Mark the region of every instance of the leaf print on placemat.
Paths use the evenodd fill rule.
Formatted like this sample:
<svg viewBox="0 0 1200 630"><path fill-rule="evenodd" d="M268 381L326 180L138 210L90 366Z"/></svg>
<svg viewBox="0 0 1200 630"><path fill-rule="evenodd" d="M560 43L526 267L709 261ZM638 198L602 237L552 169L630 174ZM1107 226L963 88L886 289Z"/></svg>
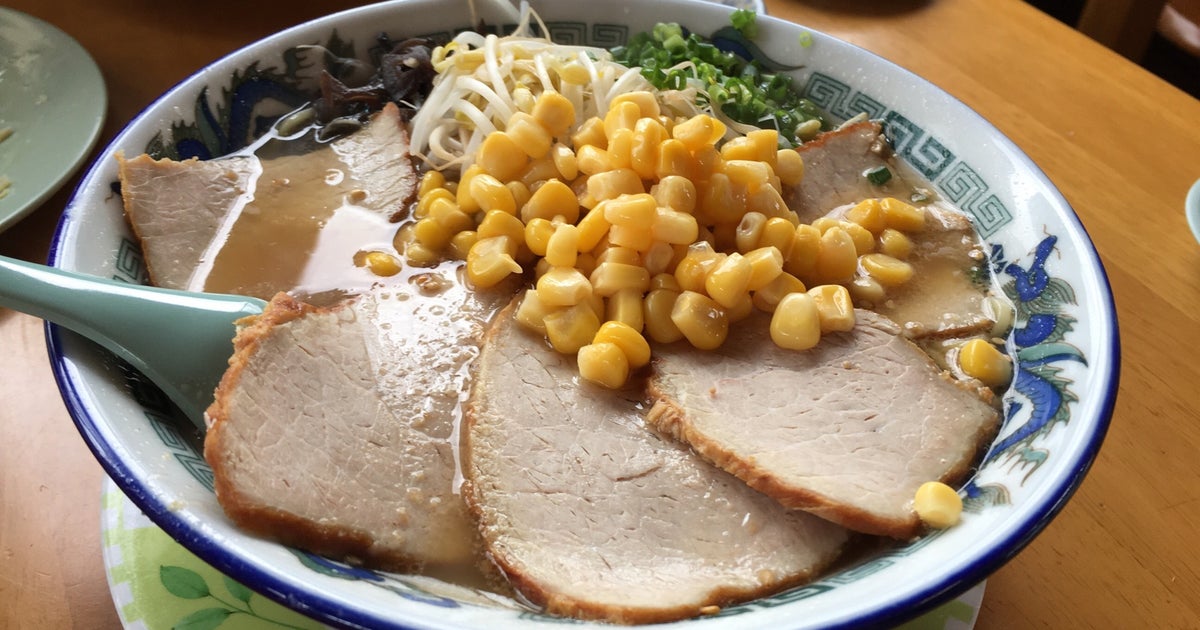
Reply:
<svg viewBox="0 0 1200 630"><path fill-rule="evenodd" d="M159 565L159 579L162 585L172 596L187 600L212 600L208 604L216 604L189 612L170 626L175 630L213 630L232 620L252 619L255 627L273 627L303 629L309 625L293 625L264 615L254 609L256 594L250 589L228 577L211 570L205 572L213 579L218 577L224 588L224 593L214 590L204 575L186 567L174 565ZM275 610L279 612L289 612L258 596L257 600L263 603L267 611Z"/></svg>

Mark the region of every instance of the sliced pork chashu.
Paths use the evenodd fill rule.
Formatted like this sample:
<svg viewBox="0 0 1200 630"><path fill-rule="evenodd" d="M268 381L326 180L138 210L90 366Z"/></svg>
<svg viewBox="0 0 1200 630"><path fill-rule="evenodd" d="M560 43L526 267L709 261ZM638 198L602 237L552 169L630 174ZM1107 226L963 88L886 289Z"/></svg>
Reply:
<svg viewBox="0 0 1200 630"><path fill-rule="evenodd" d="M141 244L151 282L159 287L241 293L269 299L276 291L289 290L300 284L306 266L329 265L321 256L332 238L318 238L326 224L348 223L338 213L359 213L377 216L376 224L386 225L386 220L401 211L415 192L417 180L408 152L408 137L397 108L390 104L376 114L364 129L303 154L260 159L254 156L185 161L159 160L143 155L130 159L117 155L126 216ZM344 239L356 247L380 240L368 226L362 235ZM355 249L330 254L349 259Z"/></svg>
<svg viewBox="0 0 1200 630"><path fill-rule="evenodd" d="M477 519L490 557L524 598L552 613L624 623L650 623L694 616L708 605L724 605L760 596L805 581L835 559L849 535L843 528L801 512L790 511L645 426L642 416L642 389L614 392L579 381L574 358L558 354L513 321L510 308L497 317L479 357L467 410L464 493Z"/></svg>
<svg viewBox="0 0 1200 630"><path fill-rule="evenodd" d="M475 564L478 537L455 487L455 423L466 389L467 365L477 354L483 324L494 308L459 284L424 284L442 291L422 296L412 284L374 292L329 308L313 308L282 294L273 299L265 313L239 331L228 370L209 409L205 456L214 471L217 496L227 515L241 528L297 547L382 568L438 570Z"/></svg>
<svg viewBox="0 0 1200 630"><path fill-rule="evenodd" d="M915 245L909 261L919 279L906 286L889 290L886 299L878 303L862 304L901 324L907 336L914 339L960 337L990 332L995 322L983 303L989 291L986 276L986 256L967 216L939 199L922 205L926 215L925 229L908 235ZM907 203L915 189L929 185L914 176L911 169L897 164L879 123L864 121L824 134L797 149L805 162L805 176L787 201L805 223L826 215L839 219L856 203L869 198L895 197ZM887 167L893 174L889 181L881 185L872 184L863 174L878 167Z"/></svg>
<svg viewBox="0 0 1200 630"><path fill-rule="evenodd" d="M700 455L788 507L801 509L862 532L908 539L922 529L911 505L917 487L928 481L960 482L985 444L995 435L999 413L976 392L945 376L890 320L860 309L853 332L825 334L817 347L801 352L781 349L770 340L765 316L741 321L718 351L699 351L682 344L657 349L649 388L655 401L647 419L650 424L690 445Z"/></svg>

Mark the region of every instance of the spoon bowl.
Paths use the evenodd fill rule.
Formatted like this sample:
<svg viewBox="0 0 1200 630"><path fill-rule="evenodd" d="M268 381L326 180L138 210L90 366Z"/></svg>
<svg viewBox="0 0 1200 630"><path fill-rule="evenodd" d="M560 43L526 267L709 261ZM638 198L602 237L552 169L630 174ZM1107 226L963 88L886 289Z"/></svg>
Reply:
<svg viewBox="0 0 1200 630"><path fill-rule="evenodd" d="M196 293L137 285L80 274L0 256L0 305L61 325L98 343L129 363L157 385L194 424L204 430L204 411L213 400L213 392L227 366L238 319L262 313L265 303L261 299L233 295Z"/></svg>

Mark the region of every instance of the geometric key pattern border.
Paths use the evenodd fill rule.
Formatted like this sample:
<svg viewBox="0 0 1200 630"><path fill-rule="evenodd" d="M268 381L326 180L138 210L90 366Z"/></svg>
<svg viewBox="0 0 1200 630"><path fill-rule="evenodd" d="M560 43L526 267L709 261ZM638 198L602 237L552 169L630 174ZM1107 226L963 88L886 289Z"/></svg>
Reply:
<svg viewBox="0 0 1200 630"><path fill-rule="evenodd" d="M896 153L932 183L945 198L970 214L981 237L988 238L1013 220L1012 214L975 169L960 159L940 141L900 112L891 109L875 98L839 80L824 74L813 72L804 89L805 97L824 110L845 120L864 112L870 119L883 121L884 133Z"/></svg>

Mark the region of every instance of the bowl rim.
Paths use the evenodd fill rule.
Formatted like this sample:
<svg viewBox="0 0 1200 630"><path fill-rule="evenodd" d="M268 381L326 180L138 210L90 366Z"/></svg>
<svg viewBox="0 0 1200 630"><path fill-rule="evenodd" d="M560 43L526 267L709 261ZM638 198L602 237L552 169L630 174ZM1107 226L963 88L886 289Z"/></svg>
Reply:
<svg viewBox="0 0 1200 630"><path fill-rule="evenodd" d="M830 627L852 628L889 626L917 616L974 586L1023 550L1048 525L1072 497L1095 462L1111 422L1120 380L1120 337L1115 303L1108 275L1091 238L1075 210L1041 168L1023 150L983 116L956 97L925 78L869 50L815 29L763 14L760 19L773 20L839 41L948 98L995 135L993 140L1043 184L1052 200L1068 211L1062 215L1064 226L1078 231L1087 247L1075 253L1091 262L1105 318L1100 319L1112 330L1106 341L1096 343L1097 354L1107 360L1090 363L1089 369L1101 370L1095 380L1105 388L1096 410L1095 429L1082 443L1071 473L1051 483L1046 495L1053 498L1026 509L1011 533L958 571L947 573L912 595L874 607L862 616L841 621ZM103 415L77 381L80 377L64 348L65 337L74 334L46 322L45 336L52 369L68 412L87 445L107 473L136 506L169 535L219 571L282 604L325 623L347 627L421 628L438 626L415 626L346 606L314 589L304 589L302 598L293 596L296 584L227 551L219 541L157 501L122 460L117 449L106 440L94 417ZM203 66L158 96L126 124L97 157L73 191L51 241L47 264L59 267L65 252L61 249L81 199L106 159L160 103L172 99L214 66L245 54L249 49L272 45L293 38L293 34L321 23L333 23L360 12L388 11L409 4L406 0L393 0L336 12L297 24L238 48ZM712 3L690 0L701 6Z"/></svg>

